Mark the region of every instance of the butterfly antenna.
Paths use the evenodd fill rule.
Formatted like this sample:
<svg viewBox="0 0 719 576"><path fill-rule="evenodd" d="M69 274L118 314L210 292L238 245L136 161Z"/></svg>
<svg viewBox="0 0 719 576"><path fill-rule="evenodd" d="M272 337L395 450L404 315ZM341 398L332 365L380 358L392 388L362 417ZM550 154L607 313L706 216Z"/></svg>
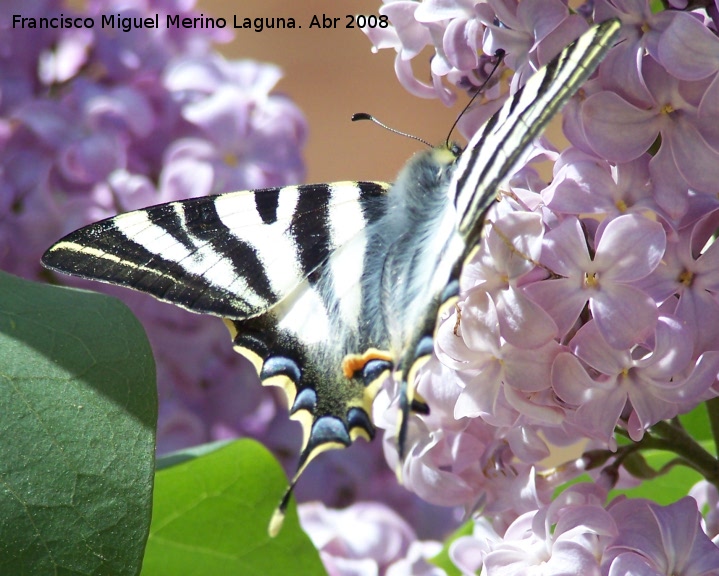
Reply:
<svg viewBox="0 0 719 576"><path fill-rule="evenodd" d="M484 81L477 89L473 96L465 106L457 117L448 134L446 141L446 146L449 147L450 143L450 138L459 121L471 106L475 100L483 91L503 60L506 53L503 49L497 49L494 54L496 61L493 67Z"/></svg>
<svg viewBox="0 0 719 576"><path fill-rule="evenodd" d="M391 132L420 142L431 148L434 147L429 142L417 136L404 132L398 130L388 126L375 118L375 117L367 113L354 113L351 119L352 121L369 120L383 128Z"/></svg>

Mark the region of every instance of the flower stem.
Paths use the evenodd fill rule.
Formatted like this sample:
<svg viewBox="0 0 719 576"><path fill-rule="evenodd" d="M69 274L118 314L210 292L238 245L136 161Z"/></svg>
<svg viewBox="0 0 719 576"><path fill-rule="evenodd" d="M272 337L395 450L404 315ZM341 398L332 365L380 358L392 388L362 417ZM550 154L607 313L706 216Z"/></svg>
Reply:
<svg viewBox="0 0 719 576"><path fill-rule="evenodd" d="M656 435L656 439L663 449L668 450L676 454L689 466L701 473L707 481L715 485L719 490L719 461L702 447L682 426L676 418L671 421L661 421L651 427L651 433ZM651 440L649 444L657 444Z"/></svg>

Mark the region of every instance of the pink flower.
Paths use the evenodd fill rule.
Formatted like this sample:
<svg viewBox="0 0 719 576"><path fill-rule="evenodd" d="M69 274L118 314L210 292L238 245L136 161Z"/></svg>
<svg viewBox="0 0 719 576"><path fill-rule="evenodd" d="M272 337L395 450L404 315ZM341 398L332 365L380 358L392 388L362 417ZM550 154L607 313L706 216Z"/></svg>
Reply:
<svg viewBox="0 0 719 576"><path fill-rule="evenodd" d="M577 15L570 15L566 5L558 0L539 0L535 2L492 2L488 3L496 10L496 16L501 25L490 22L487 26L488 33L484 46L485 53L492 53L501 48L507 53L506 61L508 66L515 71L510 92L515 92L533 72L545 64L588 28L584 19Z"/></svg>
<svg viewBox="0 0 719 576"><path fill-rule="evenodd" d="M483 293L490 297L497 309L496 319L499 325L499 334L508 342L523 349L532 349L546 344L556 336L556 326L550 316L539 306L526 296L520 285L527 282L527 275L535 269L535 262L540 258L544 229L541 214L518 210L495 216L493 211L487 218L487 228L477 257L464 268L462 278L462 285L467 299L460 303L461 314L469 318L477 314L473 309L475 303L480 306L479 314L484 313ZM533 326L531 331L523 329L529 325Z"/></svg>
<svg viewBox="0 0 719 576"><path fill-rule="evenodd" d="M676 315L690 330L694 338L694 355L697 356L708 350L719 350L719 257L719 244L713 242L705 249L706 243L714 233L719 216L719 211L715 211L691 226L683 228L678 234L672 236L659 266L649 275L638 283L656 302L667 302L666 311Z"/></svg>
<svg viewBox="0 0 719 576"><path fill-rule="evenodd" d="M316 502L304 504L299 507L300 522L318 549L323 562L330 576L400 576L404 574L415 574L419 576L442 576L444 571L428 563L427 559L438 554L442 546L437 542L422 542L417 540L413 530L404 520L389 508L378 503L361 502L343 510L331 510Z"/></svg>
<svg viewBox="0 0 719 576"><path fill-rule="evenodd" d="M268 187L301 181L304 177L304 168L300 152L306 137L306 127L300 111L288 98L271 92L282 75L277 67L270 65L259 66L253 61L228 61L214 53L209 56L196 56L173 60L165 73L164 83L176 101L180 103L182 116L200 130L196 138L178 141L168 153L166 169L172 171L173 177L182 180L191 179L199 164L211 170L210 188L206 194L239 189ZM194 157L195 163L177 164L177 160L185 161Z"/></svg>
<svg viewBox="0 0 719 576"><path fill-rule="evenodd" d="M508 576L512 575L541 574L556 576L597 576L601 574L599 561L606 542L617 534L617 524L602 506L603 494L587 485L579 485L568 489L547 506L521 516L509 527L501 538L487 544L488 551L484 554L482 574Z"/></svg>
<svg viewBox="0 0 719 576"><path fill-rule="evenodd" d="M633 161L614 165L603 159L586 153L576 148L569 148L563 151L554 166L552 182L542 192L542 198L549 209L556 213L573 215L596 214L613 218L625 213L659 212L660 210L653 198L648 168L649 156L643 155Z"/></svg>
<svg viewBox="0 0 719 576"><path fill-rule="evenodd" d="M609 506L608 511L615 522L619 533L611 544L607 546L602 564L603 571L610 576L617 576L625 574L675 574L685 576L708 576L716 573L719 566L719 550L701 529L700 521L701 517L692 498L686 497L671 505L664 506L642 499L620 501Z"/></svg>
<svg viewBox="0 0 719 576"><path fill-rule="evenodd" d="M719 81L712 79L689 83L673 77L651 58L645 57L642 69L642 78L649 92L647 97L626 99L614 92L604 91L592 95L582 104L582 115L586 137L590 147L602 157L615 162L624 162L637 158L648 150L657 137L661 136L660 148L649 164L650 173L655 185L655 194L658 204L674 217L680 217L687 210L687 195L679 192L689 187L697 191L711 194L719 177L719 139L707 119L715 114Z"/></svg>
<svg viewBox="0 0 719 576"><path fill-rule="evenodd" d="M552 368L553 387L559 397L570 405L577 407L573 420L586 434L600 439L614 446L613 431L620 418L627 421L626 425L633 440L640 440L645 430L660 420L671 418L684 411L685 404L697 404L715 380L719 364L719 354L709 353L699 359L688 377L683 377L684 371L690 367L693 345L689 331L674 317L660 316L651 345L640 346L627 350L620 350L610 347L601 335L596 321L589 322L580 329L569 344L574 354L564 353L558 355ZM587 364L597 377L592 379L583 368L580 360Z"/></svg>
<svg viewBox="0 0 719 576"><path fill-rule="evenodd" d="M690 489L689 495L696 500L698 508L704 517L701 520L703 530L715 545L719 546L719 492L714 485L705 480L701 480Z"/></svg>
<svg viewBox="0 0 719 576"><path fill-rule="evenodd" d="M567 335L587 302L603 338L614 348L623 349L642 341L652 332L657 317L656 304L648 295L631 284L653 272L664 253L666 238L661 225L640 216L627 214L610 221L597 239L594 256L590 257L585 236L577 219L569 218L545 235L545 245L540 262L556 274L563 277L534 283L525 287L527 294L547 311L557 324L561 335Z"/></svg>

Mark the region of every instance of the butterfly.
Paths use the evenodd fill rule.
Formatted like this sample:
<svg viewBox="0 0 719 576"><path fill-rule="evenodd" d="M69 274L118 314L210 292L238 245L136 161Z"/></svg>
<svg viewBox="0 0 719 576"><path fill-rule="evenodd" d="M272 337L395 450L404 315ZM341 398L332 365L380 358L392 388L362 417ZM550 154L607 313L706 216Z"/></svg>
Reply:
<svg viewBox="0 0 719 576"><path fill-rule="evenodd" d="M449 144L418 153L402 169L395 183L353 182L291 186L229 193L163 204L118 215L72 232L48 249L41 262L52 270L139 290L196 313L220 316L229 328L234 348L253 363L263 384L283 387L292 417L303 425L303 441L298 467L270 524L270 534L278 533L295 484L309 462L326 449L349 447L358 436L370 440L376 435L370 407L384 380L391 374L399 388L398 450L404 457L409 412L428 413L428 406L415 394L413 385L419 369L431 357L438 318L457 301L461 270L478 244L486 212L495 199L500 185L522 159L532 141L593 72L618 35L619 22L612 19L592 28L533 75L472 138L464 150Z"/></svg>

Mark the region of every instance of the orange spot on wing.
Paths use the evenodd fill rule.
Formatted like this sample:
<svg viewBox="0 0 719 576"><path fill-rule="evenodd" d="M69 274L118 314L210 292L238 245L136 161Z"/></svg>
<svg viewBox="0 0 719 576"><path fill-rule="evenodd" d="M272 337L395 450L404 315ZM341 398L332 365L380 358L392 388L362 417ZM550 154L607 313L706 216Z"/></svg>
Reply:
<svg viewBox="0 0 719 576"><path fill-rule="evenodd" d="M379 350L374 348L370 348L364 354L349 354L345 356L342 362L342 368L344 376L349 379L353 377L355 373L363 368L370 360L381 360L390 362L394 361L392 357L388 352Z"/></svg>

